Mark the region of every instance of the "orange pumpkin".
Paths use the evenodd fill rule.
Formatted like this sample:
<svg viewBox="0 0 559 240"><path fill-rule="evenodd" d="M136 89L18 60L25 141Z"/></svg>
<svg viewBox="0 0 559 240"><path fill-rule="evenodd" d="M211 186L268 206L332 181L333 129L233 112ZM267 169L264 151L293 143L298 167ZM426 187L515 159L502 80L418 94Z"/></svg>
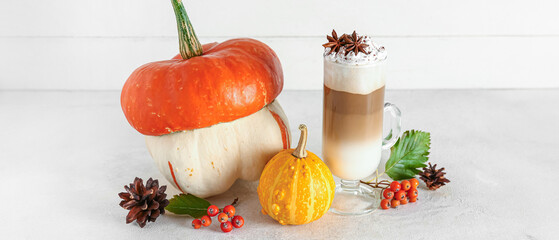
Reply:
<svg viewBox="0 0 559 240"><path fill-rule="evenodd" d="M325 163L312 152L305 150L307 138L307 129L305 125L300 125L301 135L297 149L289 149L283 150L276 155L268 162L263 171L260 180L257 190L263 213L268 215L283 225L288 224L297 225L309 223L322 217L329 209L334 197L335 189L335 183L332 175Z"/></svg>
<svg viewBox="0 0 559 240"><path fill-rule="evenodd" d="M207 44L203 55L194 57L187 60L179 59L173 59L149 63L140 67L133 72L124 85L121 96L121 106L128 121L136 130L145 135L153 135L157 136L174 132L208 127L221 122L229 122L247 116L256 112L273 101L281 92L283 85L283 75L280 61L272 49L263 43L253 39L231 39L218 44Z"/></svg>
<svg viewBox="0 0 559 240"><path fill-rule="evenodd" d="M248 180L257 180L268 160L278 151L289 147L289 128L287 120L280 105L275 99L283 88L283 73L279 59L272 49L262 42L249 38L234 39L219 43L200 44L195 34L182 3L178 0L171 0L175 12L179 34L180 54L172 59L145 64L134 71L123 86L121 97L122 109L129 123L138 131L146 136L146 143L150 152L162 174L180 190L203 198L225 192L238 178Z"/></svg>

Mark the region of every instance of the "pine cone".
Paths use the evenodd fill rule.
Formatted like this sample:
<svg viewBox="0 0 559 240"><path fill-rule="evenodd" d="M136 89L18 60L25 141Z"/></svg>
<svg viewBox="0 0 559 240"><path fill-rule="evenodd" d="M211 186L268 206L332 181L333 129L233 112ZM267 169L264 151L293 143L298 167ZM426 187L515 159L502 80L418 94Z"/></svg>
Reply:
<svg viewBox="0 0 559 240"><path fill-rule="evenodd" d="M427 163L429 164L429 168L425 167L422 172L419 173L420 177L420 179L424 181L429 189L431 190L435 190L442 186L446 185L444 184L451 182L443 176L447 173L443 172L442 171L446 168L442 168L437 170L436 168L437 164L436 164L432 166L431 163Z"/></svg>
<svg viewBox="0 0 559 240"><path fill-rule="evenodd" d="M146 225L146 221L154 222L158 216L165 213L164 209L169 203L164 192L167 190L165 185L159 187L158 180L153 180L150 177L144 187L143 183L143 179L136 177L133 183L128 186L124 186L126 192L122 192L118 194L122 200L119 205L125 209L130 210L126 218L126 223L128 224L136 220L140 227L142 228Z"/></svg>

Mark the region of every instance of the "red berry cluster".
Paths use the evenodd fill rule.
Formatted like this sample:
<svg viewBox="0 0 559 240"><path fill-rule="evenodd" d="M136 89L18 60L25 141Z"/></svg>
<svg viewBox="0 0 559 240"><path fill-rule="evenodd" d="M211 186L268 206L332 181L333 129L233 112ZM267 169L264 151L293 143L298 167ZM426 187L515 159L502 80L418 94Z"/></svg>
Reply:
<svg viewBox="0 0 559 240"><path fill-rule="evenodd" d="M418 195L417 187L419 183L417 179L414 178L409 180L404 180L400 182L396 181L391 182L389 187L383 190L383 195L384 199L381 200L381 209L389 209L390 207L395 208L400 205L404 205L410 202L416 202Z"/></svg>
<svg viewBox="0 0 559 240"><path fill-rule="evenodd" d="M244 221L243 217L239 215L235 215L236 211L235 207L231 205L224 206L222 213L216 205L210 205L207 210L208 215L203 216L199 219L193 219L192 224L193 228L198 229L202 226L206 227L212 224L211 217L217 216L217 220L221 223L221 230L224 232L228 232L232 231L233 227L240 228L244 225Z"/></svg>

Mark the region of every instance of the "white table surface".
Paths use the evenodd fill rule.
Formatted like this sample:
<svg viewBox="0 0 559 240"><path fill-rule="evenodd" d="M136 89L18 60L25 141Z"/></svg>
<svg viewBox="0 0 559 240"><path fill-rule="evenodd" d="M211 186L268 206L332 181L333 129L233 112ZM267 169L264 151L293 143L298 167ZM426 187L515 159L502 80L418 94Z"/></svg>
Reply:
<svg viewBox="0 0 559 240"><path fill-rule="evenodd" d="M431 132L432 142L430 160L446 168L450 184L436 191L429 191L420 183L420 201L397 208L357 217L344 217L328 213L322 218L310 224L298 226L281 226L267 216L261 214L256 191L257 182L237 182L226 194L209 200L223 206L237 196L240 200L236 211L245 217L246 225L227 234L221 232L215 222L210 228L195 230L190 226L191 218L166 214L142 229L135 224L125 224L126 210L119 207L118 193L137 176L145 179L152 177L169 186L168 195L179 193L160 174L146 149L143 136L128 125L120 108L119 92L32 92L0 91L0 179L2 183L0 229L3 239L193 239L226 238L252 239L259 238L304 239L477 239L556 239L559 234L559 173L559 90L432 90L388 91L387 100L397 104L403 112L403 129L419 129ZM308 124L310 137L307 149L321 155L321 129L322 93L318 91L284 91L279 99L290 121L295 141L298 137L298 123Z"/></svg>

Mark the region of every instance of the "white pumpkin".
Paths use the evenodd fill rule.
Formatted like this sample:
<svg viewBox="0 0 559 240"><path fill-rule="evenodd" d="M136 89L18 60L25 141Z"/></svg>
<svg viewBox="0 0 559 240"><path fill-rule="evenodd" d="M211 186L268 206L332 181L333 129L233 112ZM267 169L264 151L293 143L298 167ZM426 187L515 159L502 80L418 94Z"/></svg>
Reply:
<svg viewBox="0 0 559 240"><path fill-rule="evenodd" d="M279 151L290 148L290 136L287 118L278 102L275 100L262 109L248 116L229 122L213 125L209 127L172 133L160 136L146 136L146 143L152 157L167 180L175 184L178 189L186 193L190 193L200 197L207 197L222 193L229 189L236 179L252 180L258 180L265 165Z"/></svg>

